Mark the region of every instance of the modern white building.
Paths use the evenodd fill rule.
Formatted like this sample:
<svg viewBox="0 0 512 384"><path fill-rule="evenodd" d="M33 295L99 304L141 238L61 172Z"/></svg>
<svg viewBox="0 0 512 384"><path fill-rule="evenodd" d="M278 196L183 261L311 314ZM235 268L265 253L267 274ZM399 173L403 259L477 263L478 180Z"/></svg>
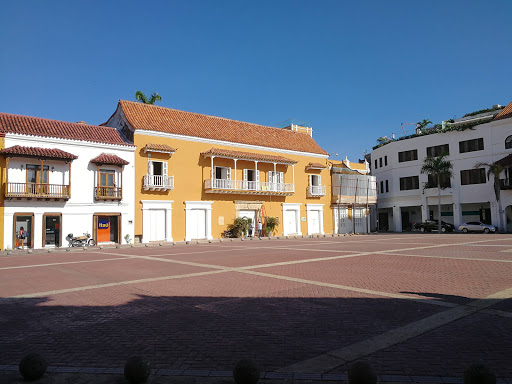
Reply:
<svg viewBox="0 0 512 384"><path fill-rule="evenodd" d="M411 135L402 137L397 140L390 140L379 147L375 147L371 154L371 162L372 174L377 177L378 197L375 216L378 229L399 232L412 228L415 223L431 219L437 219L438 189L431 184L427 175L420 172L424 160L427 155L437 156L445 151L453 166L453 177L449 180L442 180L441 201L441 220L454 224L456 228L462 223L470 221L482 221L499 227L499 215L502 214L506 229L512 230L512 193L511 185L512 173L507 167L512 167L512 144L512 102L506 108L495 106L493 110L455 120L448 126L444 121L442 126L417 132ZM493 163L499 161L506 168L501 177L501 198L502 210L500 214L493 187L493 178L487 179L487 167L475 167L479 163Z"/></svg>
<svg viewBox="0 0 512 384"><path fill-rule="evenodd" d="M78 237L88 232L96 243L122 243L127 234L132 240L134 236L134 146L126 144L114 128L90 125L83 123L72 123L10 114L0 113L0 139L1 145L0 157L4 170L2 174L3 194L3 249L11 249L20 245L16 235L22 226L28 235L24 245L30 248L39 248L68 246L67 234L72 233Z"/></svg>

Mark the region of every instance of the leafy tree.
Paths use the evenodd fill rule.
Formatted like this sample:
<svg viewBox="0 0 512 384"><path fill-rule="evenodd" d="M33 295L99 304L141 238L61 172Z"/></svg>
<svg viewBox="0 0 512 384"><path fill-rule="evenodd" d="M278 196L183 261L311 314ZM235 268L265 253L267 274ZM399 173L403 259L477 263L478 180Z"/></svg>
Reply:
<svg viewBox="0 0 512 384"><path fill-rule="evenodd" d="M428 156L424 159L422 167L420 172L424 174L432 175L436 181L436 186L438 190L438 233L441 233L441 185L440 181L442 176L451 178L453 176L452 169L452 164L447 158L448 155L442 154L436 157Z"/></svg>
<svg viewBox="0 0 512 384"><path fill-rule="evenodd" d="M487 177L489 181L492 174L493 178L493 184L495 196L498 203L499 213L500 226L499 230L501 231L504 230L504 226L502 214L501 192L500 185L500 174L505 170L499 162L492 163L478 162L474 168L476 169L484 167L487 167Z"/></svg>
<svg viewBox="0 0 512 384"><path fill-rule="evenodd" d="M137 101L140 101L145 104L153 104L158 101L160 101L162 100L161 96L157 93L153 93L149 99L145 96L143 92L139 91L138 91L135 93L135 97Z"/></svg>
<svg viewBox="0 0 512 384"><path fill-rule="evenodd" d="M424 119L423 121L417 123L417 128L421 130L422 130L428 126L429 124L433 124L431 123L433 122L428 119Z"/></svg>

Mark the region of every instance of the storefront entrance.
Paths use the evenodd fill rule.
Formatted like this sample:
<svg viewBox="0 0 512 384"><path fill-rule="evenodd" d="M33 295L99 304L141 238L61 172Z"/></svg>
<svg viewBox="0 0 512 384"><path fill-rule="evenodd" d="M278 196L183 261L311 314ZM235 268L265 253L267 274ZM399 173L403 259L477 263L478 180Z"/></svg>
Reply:
<svg viewBox="0 0 512 384"><path fill-rule="evenodd" d="M94 226L93 237L97 244L100 243L120 243L121 234L121 227L120 223L121 215L119 214L94 214Z"/></svg>
<svg viewBox="0 0 512 384"><path fill-rule="evenodd" d="M33 243L34 239L33 236L33 232L34 217L32 213L23 213L21 214L14 214L14 218L13 223L14 223L13 234L13 242L14 248L21 247L21 239L18 239L18 235L22 226L26 233L26 237L24 240L24 246L29 248L33 248Z"/></svg>
<svg viewBox="0 0 512 384"><path fill-rule="evenodd" d="M43 243L45 247L48 246L61 247L61 214L43 214Z"/></svg>

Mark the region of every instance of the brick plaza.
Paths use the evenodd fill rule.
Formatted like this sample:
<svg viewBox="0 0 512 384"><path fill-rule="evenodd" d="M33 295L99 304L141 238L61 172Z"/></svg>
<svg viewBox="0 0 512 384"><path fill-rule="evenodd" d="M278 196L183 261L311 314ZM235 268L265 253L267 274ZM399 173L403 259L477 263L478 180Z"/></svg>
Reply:
<svg viewBox="0 0 512 384"><path fill-rule="evenodd" d="M354 361L362 359L370 362L381 377L416 376L459 377L471 362L485 362L501 377L512 377L512 237L508 235L419 234L414 233L357 236L217 242L196 244L159 245L65 251L24 253L0 256L0 366L16 365L24 354L35 350L45 355L50 366L105 370L122 368L127 357L134 354L147 356L155 369L179 372L229 371L239 358L253 358L263 371L280 373L343 374Z"/></svg>

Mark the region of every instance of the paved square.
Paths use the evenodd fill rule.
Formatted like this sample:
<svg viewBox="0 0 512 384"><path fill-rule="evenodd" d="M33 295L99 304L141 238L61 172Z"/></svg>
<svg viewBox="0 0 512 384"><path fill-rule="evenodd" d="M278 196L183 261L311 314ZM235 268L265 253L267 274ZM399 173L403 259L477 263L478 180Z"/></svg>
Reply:
<svg viewBox="0 0 512 384"><path fill-rule="evenodd" d="M484 361L501 377L512 377L512 237L508 235L416 234L384 234L380 235L221 242L200 244L79 250L0 256L0 365L16 364L25 353L36 351L44 354L52 366L92 368L120 368L129 355L145 354L158 369L231 370L237 360L246 357L256 360L263 371L335 374L345 372L353 361L363 359L370 361L380 375L460 376L470 362Z"/></svg>

